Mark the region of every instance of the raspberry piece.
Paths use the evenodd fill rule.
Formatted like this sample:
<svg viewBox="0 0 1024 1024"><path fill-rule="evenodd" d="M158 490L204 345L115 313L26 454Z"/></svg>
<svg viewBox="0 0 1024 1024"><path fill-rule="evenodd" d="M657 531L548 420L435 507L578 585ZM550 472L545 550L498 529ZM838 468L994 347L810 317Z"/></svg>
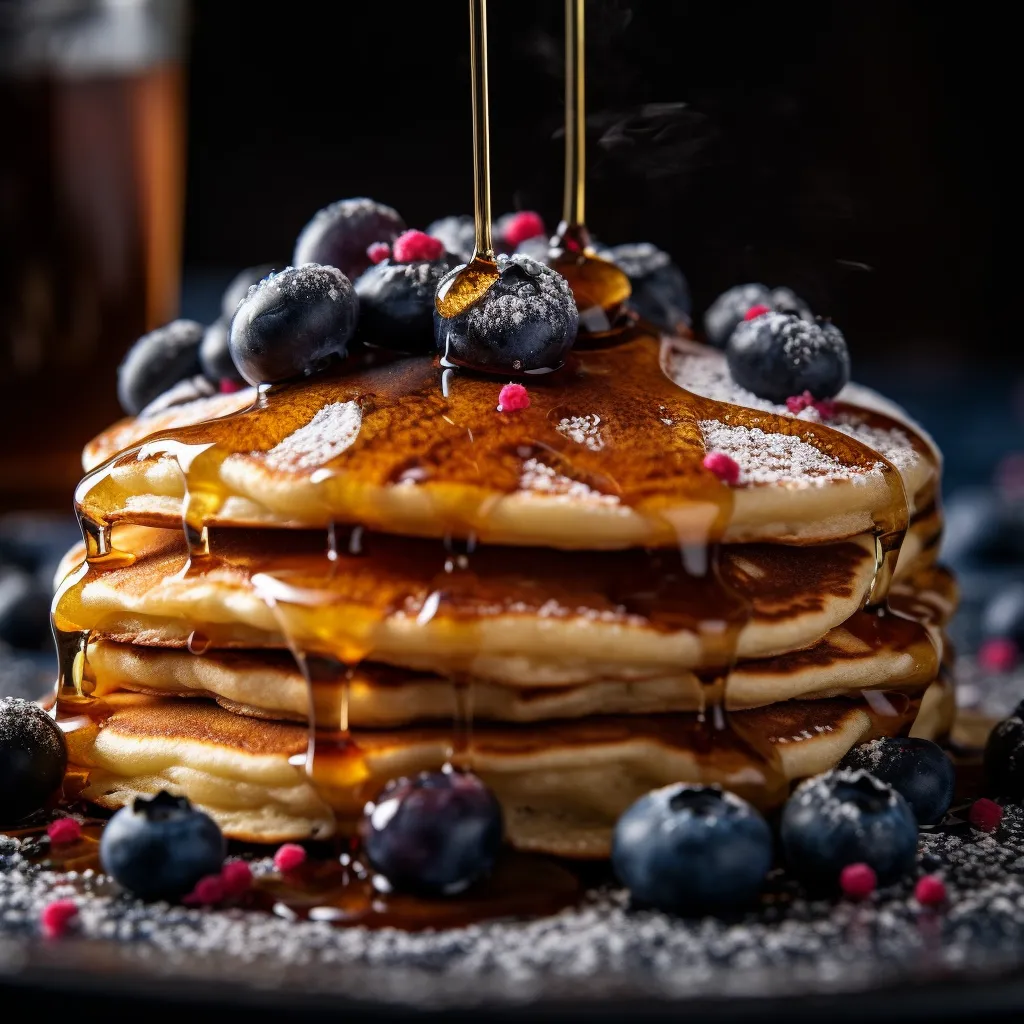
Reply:
<svg viewBox="0 0 1024 1024"><path fill-rule="evenodd" d="M403 263L421 260L431 261L441 258L445 251L443 243L439 240L423 232L415 230L408 230L397 237L393 243L392 254L395 261Z"/></svg>
<svg viewBox="0 0 1024 1024"><path fill-rule="evenodd" d="M517 248L523 241L546 234L545 224L539 214L533 211L521 211L510 218L505 226L504 233L505 240L512 249Z"/></svg>
<svg viewBox="0 0 1024 1024"><path fill-rule="evenodd" d="M822 400L814 400L813 405L823 420L829 420L835 417L837 410L836 403L830 399L824 399Z"/></svg>
<svg viewBox="0 0 1024 1024"><path fill-rule="evenodd" d="M372 264L378 264L389 257L391 254L391 248L386 242L376 242L367 247L367 255Z"/></svg>
<svg viewBox="0 0 1024 1024"><path fill-rule="evenodd" d="M302 846L292 843L285 843L277 850L273 858L275 867L282 873L286 874L297 870L306 860L306 851Z"/></svg>
<svg viewBox="0 0 1024 1024"><path fill-rule="evenodd" d="M756 304L749 308L742 319L749 321L766 313L771 312L771 308L762 304Z"/></svg>
<svg viewBox="0 0 1024 1024"><path fill-rule="evenodd" d="M188 906L209 906L217 904L223 901L226 895L226 887L221 875L209 875L200 879L196 884L192 892L182 898L182 902Z"/></svg>
<svg viewBox="0 0 1024 1024"><path fill-rule="evenodd" d="M81 826L75 819L68 817L55 820L47 828L47 833L52 844L69 844L75 842L81 838Z"/></svg>
<svg viewBox="0 0 1024 1024"><path fill-rule="evenodd" d="M498 398L497 412L509 412L529 408L531 401L527 390L524 385L511 382L501 388Z"/></svg>
<svg viewBox="0 0 1024 1024"><path fill-rule="evenodd" d="M41 911L40 924L44 935L48 938L59 938L67 932L70 924L78 915L78 908L75 902L69 899L61 899L50 903Z"/></svg>
<svg viewBox="0 0 1024 1024"><path fill-rule="evenodd" d="M971 807L969 813L969 821L972 826L982 831L993 832L997 829L1003 816L1003 808L995 802L987 798L979 798Z"/></svg>
<svg viewBox="0 0 1024 1024"><path fill-rule="evenodd" d="M219 392L222 394L236 393L246 387L245 381L236 381L225 378L219 381Z"/></svg>
<svg viewBox="0 0 1024 1024"><path fill-rule="evenodd" d="M867 897L876 889L877 879L875 871L866 863L854 863L843 868L840 877L840 886L844 894L851 899L859 900Z"/></svg>
<svg viewBox="0 0 1024 1024"><path fill-rule="evenodd" d="M814 404L814 399L809 391L805 391L801 394L787 397L785 403L789 411L795 415Z"/></svg>
<svg viewBox="0 0 1024 1024"><path fill-rule="evenodd" d="M732 458L723 452L708 452L703 461L704 468L708 470L725 483L732 485L738 482L740 474L739 464Z"/></svg>
<svg viewBox="0 0 1024 1024"><path fill-rule="evenodd" d="M947 899L947 893L945 885L941 878L936 875L927 875L918 880L915 887L914 895L917 902L924 906L938 906L944 904Z"/></svg>
<svg viewBox="0 0 1024 1024"><path fill-rule="evenodd" d="M1018 662L1020 655L1020 651L1013 639L1006 637L995 637L987 640L983 643L978 653L978 664L987 671L1001 673L1007 673L1013 670Z"/></svg>
<svg viewBox="0 0 1024 1024"><path fill-rule="evenodd" d="M245 861L232 861L225 863L220 876L225 894L228 898L236 898L244 895L252 887L253 877L251 869Z"/></svg>

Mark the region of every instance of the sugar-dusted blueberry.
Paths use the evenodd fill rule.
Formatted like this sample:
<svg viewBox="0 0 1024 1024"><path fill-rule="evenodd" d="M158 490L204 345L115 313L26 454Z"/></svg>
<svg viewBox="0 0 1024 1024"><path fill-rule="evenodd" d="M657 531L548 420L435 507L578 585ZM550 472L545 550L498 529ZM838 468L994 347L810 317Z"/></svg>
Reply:
<svg viewBox="0 0 1024 1024"><path fill-rule="evenodd" d="M199 348L199 359L203 373L207 379L218 384L221 380L240 382L244 381L231 356L229 343L230 331L230 317L221 316L206 328Z"/></svg>
<svg viewBox="0 0 1024 1024"><path fill-rule="evenodd" d="M103 869L125 888L143 899L177 899L190 892L201 878L221 872L227 846L219 827L209 816L194 808L187 799L162 791L152 798L139 797L116 813L104 828L100 845L100 857Z"/></svg>
<svg viewBox="0 0 1024 1024"><path fill-rule="evenodd" d="M807 391L817 399L826 399L835 396L850 379L850 361L845 338L831 322L811 323L790 314L770 312L739 323L726 343L726 356L731 375L738 384L760 397L781 404L789 397Z"/></svg>
<svg viewBox="0 0 1024 1024"><path fill-rule="evenodd" d="M1024 702L1021 702L1009 717L998 723L990 733L984 752L984 771L988 787L994 795L1017 801L1024 799Z"/></svg>
<svg viewBox="0 0 1024 1024"><path fill-rule="evenodd" d="M760 283L749 283L732 287L720 295L708 308L704 316L705 337L709 343L718 347L724 347L735 329L744 319L750 309L755 306L764 306L771 310L791 314L812 322L813 316L808 304L787 287L770 288Z"/></svg>
<svg viewBox="0 0 1024 1024"><path fill-rule="evenodd" d="M452 215L436 220L427 226L426 233L442 242L447 252L451 253L464 262L469 262L473 255L475 247L475 228L474 217L467 215Z"/></svg>
<svg viewBox="0 0 1024 1024"><path fill-rule="evenodd" d="M836 889L843 867L862 862L875 871L879 884L886 885L894 882L914 867L919 827L910 806L898 792L867 772L836 769L806 781L798 787L785 806L781 822L781 839L786 861L797 879L812 889Z"/></svg>
<svg viewBox="0 0 1024 1024"><path fill-rule="evenodd" d="M910 737L883 738L852 748L840 763L839 768L851 770L863 769L895 789L909 804L919 824L930 825L938 823L948 810L953 798L956 778L953 763L939 745L927 739Z"/></svg>
<svg viewBox="0 0 1024 1024"><path fill-rule="evenodd" d="M35 576L16 567L0 565L0 640L16 648L39 649L52 642L50 627L50 593Z"/></svg>
<svg viewBox="0 0 1024 1024"><path fill-rule="evenodd" d="M173 385L200 372L199 349L205 329L201 324L191 320L179 319L140 337L129 350L118 369L118 395L121 406L130 415L136 415L148 404Z"/></svg>
<svg viewBox="0 0 1024 1024"><path fill-rule="evenodd" d="M67 750L63 735L49 715L37 703L13 697L0 698L0 825L12 825L41 808L61 786L67 761Z"/></svg>
<svg viewBox="0 0 1024 1024"><path fill-rule="evenodd" d="M401 778L388 783L377 798L366 805L361 830L364 851L371 866L397 890L431 894L455 894L491 872L503 840L502 810L493 793L473 773L446 771L422 773L413 778Z"/></svg>
<svg viewBox="0 0 1024 1024"><path fill-rule="evenodd" d="M612 863L617 876L638 903L676 912L691 913L741 906L752 901L760 890L772 860L772 837L767 823L753 807L739 797L716 787L678 783L650 792L631 805L618 820L613 836Z"/></svg>
<svg viewBox="0 0 1024 1024"><path fill-rule="evenodd" d="M378 242L391 242L405 230L406 225L398 212L391 207L368 198L352 198L338 201L318 211L304 228L297 239L293 259L294 265L315 264L334 267L353 280L369 266L371 261L367 253L369 245Z"/></svg>
<svg viewBox="0 0 1024 1024"><path fill-rule="evenodd" d="M433 332L434 298L439 283L453 264L446 258L399 263L388 259L368 269L355 281L355 289L359 297L359 337L367 343L407 352L427 352L433 350L434 338Z"/></svg>
<svg viewBox="0 0 1024 1024"><path fill-rule="evenodd" d="M222 317L229 323L237 307L246 297L251 287L257 284L276 270L274 264L263 264L245 268L238 272L227 285L222 296Z"/></svg>
<svg viewBox="0 0 1024 1024"><path fill-rule="evenodd" d="M336 267L307 264L300 267L291 267L271 275L252 288L247 297L239 306L231 322L230 341L231 356L243 378L252 384L281 382L321 370L332 358L345 356L357 322L359 302L350 280Z"/></svg>
<svg viewBox="0 0 1024 1024"><path fill-rule="evenodd" d="M579 319L576 304L567 281L555 271L523 255L497 258L498 276L484 295L458 315L447 319L434 310L434 337L443 363L498 374L541 372L556 369L562 365L576 337ZM459 265L441 280L438 289L439 296L464 268Z"/></svg>
<svg viewBox="0 0 1024 1024"><path fill-rule="evenodd" d="M664 251L647 242L622 244L613 247L606 256L628 275L632 289L630 304L645 319L665 330L674 332L690 326L692 305L689 286L681 270Z"/></svg>

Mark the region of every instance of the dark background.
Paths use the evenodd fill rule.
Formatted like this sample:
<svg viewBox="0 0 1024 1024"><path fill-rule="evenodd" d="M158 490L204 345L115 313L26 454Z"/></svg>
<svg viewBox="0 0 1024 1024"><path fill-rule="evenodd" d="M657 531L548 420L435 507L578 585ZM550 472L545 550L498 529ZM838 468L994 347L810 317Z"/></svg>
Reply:
<svg viewBox="0 0 1024 1024"><path fill-rule="evenodd" d="M856 366L895 365L941 388L982 358L1021 366L1020 347L1006 345L994 278L993 251L997 215L995 104L1010 68L997 55L998 25L960 7L882 3L760 4L588 0L589 223L601 241L652 240L672 253L690 278L698 311L727 286L745 279L792 285L845 330ZM364 193L397 206L411 227L472 208L467 10L464 1L263 5L200 0L194 6L190 87L186 260L193 281L218 279L244 264L287 259L298 230L317 208L337 198ZM496 0L490 6L493 209L537 208L552 226L558 220L562 175L562 4L551 0Z"/></svg>

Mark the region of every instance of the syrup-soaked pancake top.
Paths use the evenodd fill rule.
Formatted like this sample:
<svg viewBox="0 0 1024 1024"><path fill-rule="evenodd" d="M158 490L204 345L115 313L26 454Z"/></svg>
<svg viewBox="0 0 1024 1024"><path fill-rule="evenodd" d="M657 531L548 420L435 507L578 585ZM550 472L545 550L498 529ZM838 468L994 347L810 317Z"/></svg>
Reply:
<svg viewBox="0 0 1024 1024"><path fill-rule="evenodd" d="M820 541L905 526L908 512L902 479L881 451L860 439L877 436L697 395L666 376L661 339L637 330L626 341L605 349L576 351L561 371L527 380L531 405L512 413L496 411L501 381L459 373L443 377L432 359L421 357L378 362L354 361L332 373L265 390L242 412L238 396L201 400L196 417L227 414L188 425L184 408L116 425L86 448L88 466L114 456L83 481L77 496L84 511L95 520L176 526L187 490L190 513L205 522L323 526L333 521L362 524L385 532L570 548L608 549L725 539ZM916 459L910 506L939 472L932 449L904 422L874 411L843 405L845 422L904 432ZM728 486L702 465L711 449L728 451L742 466L738 485Z"/></svg>

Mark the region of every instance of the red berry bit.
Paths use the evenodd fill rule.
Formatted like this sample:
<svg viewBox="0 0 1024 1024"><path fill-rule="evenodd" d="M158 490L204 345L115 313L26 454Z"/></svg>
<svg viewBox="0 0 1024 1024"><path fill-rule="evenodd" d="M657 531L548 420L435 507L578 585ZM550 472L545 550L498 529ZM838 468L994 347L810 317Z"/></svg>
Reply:
<svg viewBox="0 0 1024 1024"><path fill-rule="evenodd" d="M75 902L69 899L61 899L50 903L41 911L40 924L44 935L48 938L58 938L66 934L71 923L78 915L78 908Z"/></svg>
<svg viewBox="0 0 1024 1024"><path fill-rule="evenodd" d="M226 887L221 875L210 875L202 878L197 882L192 892L182 898L182 902L188 906L211 906L221 903L226 897Z"/></svg>
<svg viewBox="0 0 1024 1024"><path fill-rule="evenodd" d="M504 231L504 238L508 245L515 250L523 241L546 234L545 224L539 214L533 211L521 211L509 219Z"/></svg>
<svg viewBox="0 0 1024 1024"><path fill-rule="evenodd" d="M972 826L984 832L993 832L998 828L1003 816L1003 808L995 802L987 798L979 798L971 807L969 813L969 821Z"/></svg>
<svg viewBox="0 0 1024 1024"><path fill-rule="evenodd" d="M740 475L740 465L732 458L723 452L708 452L703 461L703 466L726 484L733 485L738 482Z"/></svg>
<svg viewBox="0 0 1024 1024"><path fill-rule="evenodd" d="M411 262L421 260L437 260L445 254L444 244L439 240L423 232L415 230L408 230L400 235L394 241L392 251L393 258L397 262Z"/></svg>
<svg viewBox="0 0 1024 1024"><path fill-rule="evenodd" d="M877 885L877 879L875 871L865 863L855 863L845 866L840 875L840 886L844 894L851 899L861 900L873 893Z"/></svg>
<svg viewBox="0 0 1024 1024"><path fill-rule="evenodd" d="M1020 658L1020 651L1017 645L1011 638L1001 637L987 639L982 645L978 654L978 665L986 671L997 673L1008 673L1016 667Z"/></svg>
<svg viewBox="0 0 1024 1024"><path fill-rule="evenodd" d="M785 404L789 412L796 415L808 408L814 408L823 420L829 420L835 417L837 410L835 402L831 400L818 400L806 389L802 394L787 397Z"/></svg>
<svg viewBox="0 0 1024 1024"><path fill-rule="evenodd" d="M524 385L511 382L501 388L498 398L497 412L510 412L528 408L531 402L527 389Z"/></svg>
<svg viewBox="0 0 1024 1024"><path fill-rule="evenodd" d="M744 320L749 321L767 313L771 312L770 307L762 304L756 304L749 309L744 316Z"/></svg>
<svg viewBox="0 0 1024 1024"><path fill-rule="evenodd" d="M219 392L222 394L228 394L235 393L246 387L245 383L224 378L219 381Z"/></svg>
<svg viewBox="0 0 1024 1024"><path fill-rule="evenodd" d="M303 865L306 859L306 851L302 846L292 843L286 843L277 850L274 856L274 865L281 873L286 874L293 872Z"/></svg>
<svg viewBox="0 0 1024 1024"><path fill-rule="evenodd" d="M947 893L945 885L941 878L935 874L921 877L916 884L914 895L919 904L930 907L939 906L945 903L947 899Z"/></svg>
<svg viewBox="0 0 1024 1024"><path fill-rule="evenodd" d="M80 839L82 832L80 824L74 818L65 817L56 820L47 826L47 833L52 844L59 845L74 843Z"/></svg>
<svg viewBox="0 0 1024 1024"><path fill-rule="evenodd" d="M220 876L226 897L230 899L238 898L244 895L251 889L253 882L253 875L251 869L245 861L232 861L224 865Z"/></svg>
<svg viewBox="0 0 1024 1024"><path fill-rule="evenodd" d="M389 257L391 254L391 248L386 242L376 242L367 247L367 256L370 260L372 264L378 264Z"/></svg>

